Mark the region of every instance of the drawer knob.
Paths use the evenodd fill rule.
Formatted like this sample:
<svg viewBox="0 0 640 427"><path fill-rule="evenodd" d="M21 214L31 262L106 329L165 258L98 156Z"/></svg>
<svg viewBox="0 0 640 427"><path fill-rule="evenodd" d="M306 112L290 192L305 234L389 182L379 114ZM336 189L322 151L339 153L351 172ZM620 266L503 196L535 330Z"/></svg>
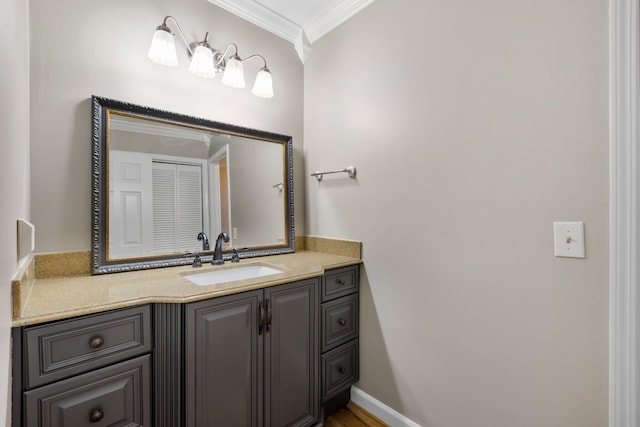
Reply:
<svg viewBox="0 0 640 427"><path fill-rule="evenodd" d="M342 279L337 279L337 281L336 281L338 285L342 285L341 286L346 284L346 282Z"/></svg>
<svg viewBox="0 0 640 427"><path fill-rule="evenodd" d="M341 326L345 326L347 323L346 319L340 318L338 320L338 324Z"/></svg>
<svg viewBox="0 0 640 427"><path fill-rule="evenodd" d="M102 347L104 343L104 339L101 337L97 337L93 339L92 339L90 343L90 347L93 349L98 349Z"/></svg>
<svg viewBox="0 0 640 427"><path fill-rule="evenodd" d="M104 414L101 410L97 409L91 413L89 420L91 423L95 423L100 421L103 419L104 415Z"/></svg>
<svg viewBox="0 0 640 427"><path fill-rule="evenodd" d="M339 368L338 366L338 372L341 374L345 374L346 370L344 367L340 366Z"/></svg>

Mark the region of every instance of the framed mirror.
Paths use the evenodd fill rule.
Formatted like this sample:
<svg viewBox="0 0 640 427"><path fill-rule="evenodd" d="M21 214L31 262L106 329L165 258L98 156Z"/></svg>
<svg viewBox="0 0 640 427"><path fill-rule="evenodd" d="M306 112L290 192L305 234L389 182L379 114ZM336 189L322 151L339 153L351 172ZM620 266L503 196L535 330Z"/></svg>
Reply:
<svg viewBox="0 0 640 427"><path fill-rule="evenodd" d="M224 258L229 259L234 248L242 258L294 252L293 158L291 137L217 122L104 98L92 96L92 134L92 274L98 274L191 264L194 252L200 252L204 263L212 257L217 235L227 233L230 241L222 245Z"/></svg>

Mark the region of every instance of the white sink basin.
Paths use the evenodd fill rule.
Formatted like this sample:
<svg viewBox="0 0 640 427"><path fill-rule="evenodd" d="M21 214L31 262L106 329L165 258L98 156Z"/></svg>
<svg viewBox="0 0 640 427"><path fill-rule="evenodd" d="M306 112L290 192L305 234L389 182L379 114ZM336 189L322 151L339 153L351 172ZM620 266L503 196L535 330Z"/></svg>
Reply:
<svg viewBox="0 0 640 427"><path fill-rule="evenodd" d="M186 279L199 286L204 286L217 284L262 277L282 273L283 271L271 267L260 265L249 265L247 266L236 267L220 270L215 270L201 273L186 275Z"/></svg>

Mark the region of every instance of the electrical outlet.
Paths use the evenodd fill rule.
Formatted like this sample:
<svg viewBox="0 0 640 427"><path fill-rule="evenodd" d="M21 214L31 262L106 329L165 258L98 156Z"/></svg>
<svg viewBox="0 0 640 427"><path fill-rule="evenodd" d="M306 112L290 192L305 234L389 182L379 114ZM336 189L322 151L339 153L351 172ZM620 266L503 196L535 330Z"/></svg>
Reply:
<svg viewBox="0 0 640 427"><path fill-rule="evenodd" d="M554 241L555 257L585 258L584 222L554 222Z"/></svg>

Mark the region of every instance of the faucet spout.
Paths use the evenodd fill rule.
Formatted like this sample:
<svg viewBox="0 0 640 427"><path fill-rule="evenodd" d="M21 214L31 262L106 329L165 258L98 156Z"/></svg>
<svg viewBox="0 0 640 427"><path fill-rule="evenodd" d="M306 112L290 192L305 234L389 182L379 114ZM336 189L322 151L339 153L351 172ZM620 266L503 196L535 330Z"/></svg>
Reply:
<svg viewBox="0 0 640 427"><path fill-rule="evenodd" d="M214 254L211 263L215 265L220 265L224 264L222 253L222 241L229 242L229 235L225 232L221 232L217 237L214 250Z"/></svg>
<svg viewBox="0 0 640 427"><path fill-rule="evenodd" d="M202 251L210 250L210 246L208 238L205 232L200 232L197 236L198 241L202 241Z"/></svg>

